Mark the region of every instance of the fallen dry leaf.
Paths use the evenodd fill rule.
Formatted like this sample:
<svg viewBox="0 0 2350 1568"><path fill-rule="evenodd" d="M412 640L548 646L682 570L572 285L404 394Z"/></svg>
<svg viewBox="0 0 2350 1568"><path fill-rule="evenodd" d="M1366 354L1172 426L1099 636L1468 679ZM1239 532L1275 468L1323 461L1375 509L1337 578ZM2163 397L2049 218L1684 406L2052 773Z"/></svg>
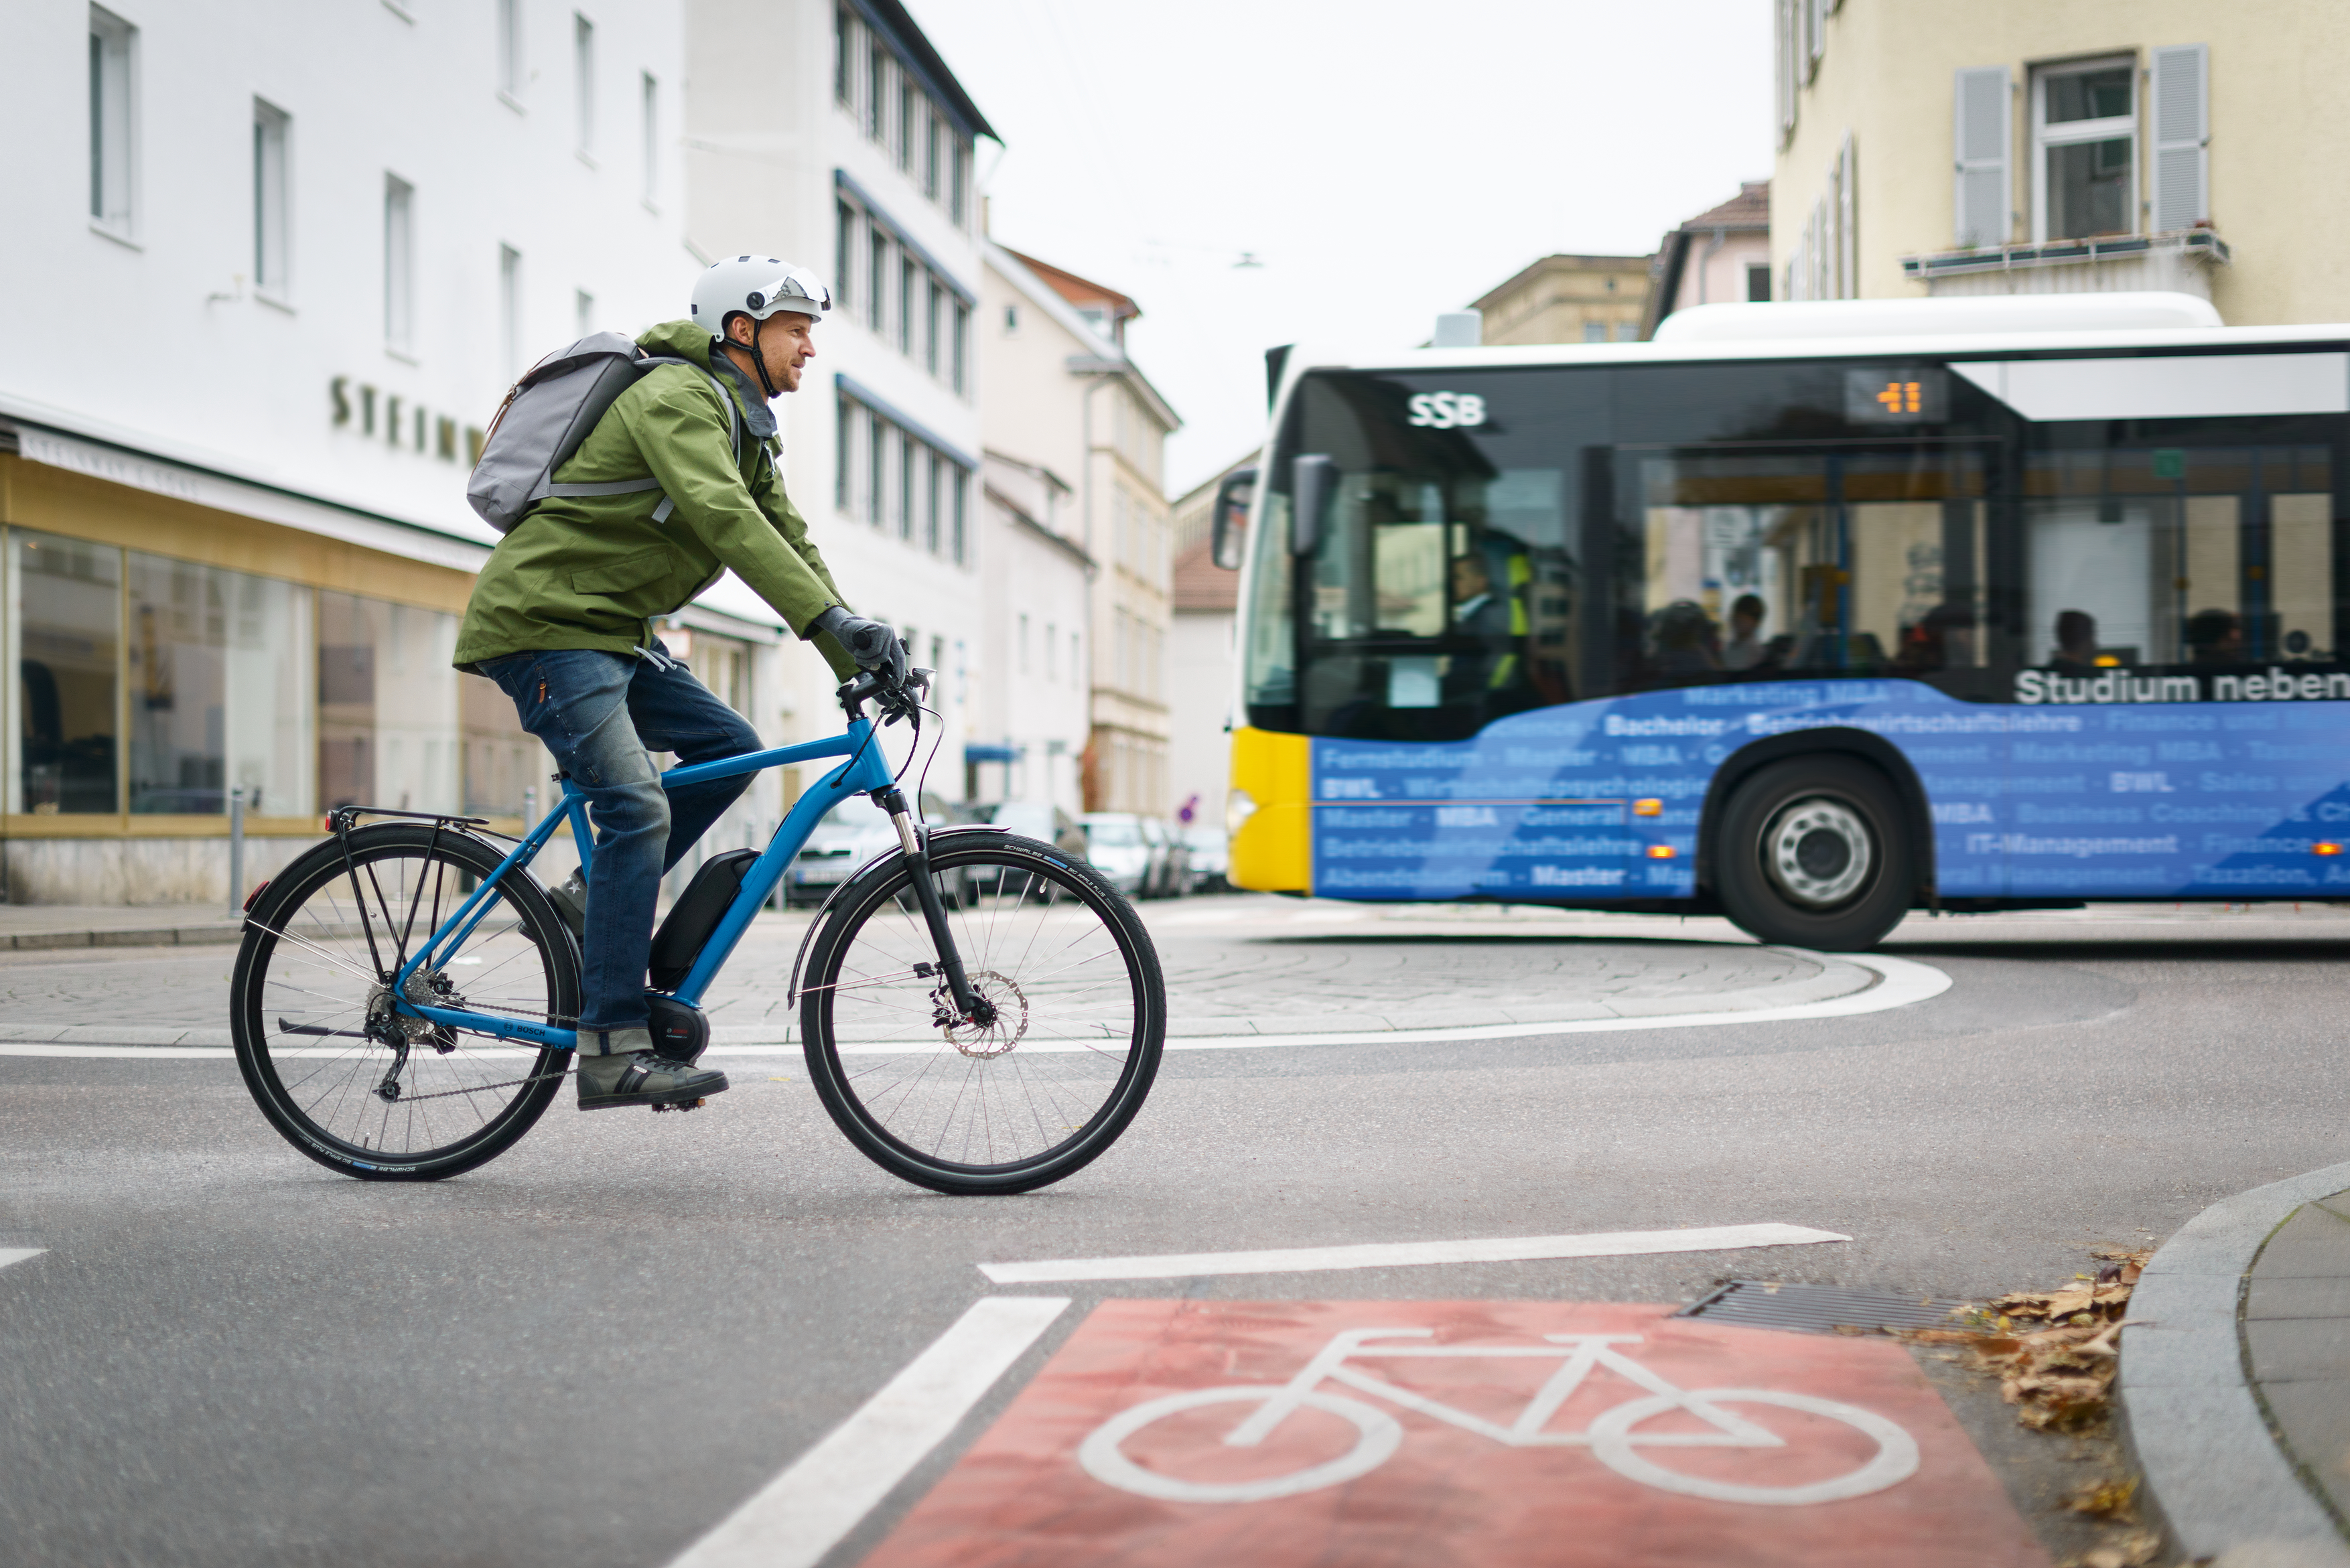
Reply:
<svg viewBox="0 0 2350 1568"><path fill-rule="evenodd" d="M2068 1561L2065 1568L2143 1568L2156 1560L2160 1549L2160 1539L2155 1532L2140 1531L2123 1536L2113 1542L2102 1544Z"/></svg>
<svg viewBox="0 0 2350 1568"><path fill-rule="evenodd" d="M2109 1477L2085 1482L2076 1487L2067 1501L2067 1507L2074 1512L2134 1523L2133 1503L2137 1483L2134 1478Z"/></svg>

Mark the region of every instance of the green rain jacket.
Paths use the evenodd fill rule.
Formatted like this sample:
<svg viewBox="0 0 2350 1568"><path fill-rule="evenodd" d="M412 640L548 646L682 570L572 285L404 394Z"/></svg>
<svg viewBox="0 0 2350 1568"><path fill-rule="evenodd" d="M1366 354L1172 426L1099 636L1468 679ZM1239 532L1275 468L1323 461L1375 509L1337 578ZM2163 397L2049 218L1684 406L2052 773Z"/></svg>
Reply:
<svg viewBox="0 0 2350 1568"><path fill-rule="evenodd" d="M461 670L515 652L583 648L632 655L651 643L653 619L675 612L730 567L801 635L827 607L845 603L775 466L779 444L742 429L742 462L735 462L726 413L708 376L684 366L662 366L649 371L619 398L555 479L565 484L657 477L662 492L546 498L501 540L477 578L456 645L454 662ZM708 329L680 320L655 327L637 340L648 351L709 366L712 350ZM855 675L856 664L828 634L817 636L817 648L842 680ZM675 504L665 523L651 520L661 493ZM739 389L731 387L738 428L748 415Z"/></svg>

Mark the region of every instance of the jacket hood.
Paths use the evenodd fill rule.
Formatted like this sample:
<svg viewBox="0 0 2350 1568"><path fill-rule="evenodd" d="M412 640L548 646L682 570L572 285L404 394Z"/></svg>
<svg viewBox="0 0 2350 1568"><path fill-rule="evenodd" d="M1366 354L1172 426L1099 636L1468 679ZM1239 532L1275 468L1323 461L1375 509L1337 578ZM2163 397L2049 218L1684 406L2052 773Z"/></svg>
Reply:
<svg viewBox="0 0 2350 1568"><path fill-rule="evenodd" d="M646 331L636 341L639 347L653 354L682 358L706 369L711 367L712 334L706 328L690 320L681 319L660 324Z"/></svg>

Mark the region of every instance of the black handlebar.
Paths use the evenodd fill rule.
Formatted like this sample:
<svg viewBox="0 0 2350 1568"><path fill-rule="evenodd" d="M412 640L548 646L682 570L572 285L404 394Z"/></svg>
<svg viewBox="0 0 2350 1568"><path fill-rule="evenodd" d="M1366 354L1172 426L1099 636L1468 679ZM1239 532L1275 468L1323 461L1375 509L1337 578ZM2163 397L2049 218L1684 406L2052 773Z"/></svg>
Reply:
<svg viewBox="0 0 2350 1568"><path fill-rule="evenodd" d="M910 716L930 688L934 672L927 669L910 668L903 683L890 680L884 670L860 670L857 676L838 688L837 696L847 716L853 721L863 716L862 706L866 701L876 701L882 711L884 724Z"/></svg>

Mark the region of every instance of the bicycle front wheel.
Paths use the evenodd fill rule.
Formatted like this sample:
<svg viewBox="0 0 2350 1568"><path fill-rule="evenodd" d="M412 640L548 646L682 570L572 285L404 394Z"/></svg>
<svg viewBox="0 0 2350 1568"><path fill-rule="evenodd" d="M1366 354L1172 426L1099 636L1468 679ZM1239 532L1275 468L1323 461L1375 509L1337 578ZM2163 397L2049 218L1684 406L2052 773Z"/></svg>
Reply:
<svg viewBox="0 0 2350 1568"><path fill-rule="evenodd" d="M1045 844L1008 836L950 834L932 839L930 875L940 889L962 892L946 917L970 983L995 1012L986 1027L959 1023L905 860L884 861L847 889L812 946L802 1007L804 1043L813 1083L836 1124L862 1152L903 1179L943 1192L970 1195L1026 1191L1066 1178L1096 1158L1122 1134L1146 1098L1162 1052L1167 1004L1156 950L1130 906L1087 866Z"/></svg>
<svg viewBox="0 0 2350 1568"><path fill-rule="evenodd" d="M243 1076L268 1120L300 1151L331 1168L368 1180L430 1180L461 1173L494 1158L526 1132L546 1107L569 1068L571 1053L431 1024L392 1008L389 981L502 860L491 846L455 832L402 824L366 826L348 837L321 843L268 885L250 912L232 984L232 1032ZM409 981L410 1001L570 1027L579 1009L578 961L568 932L536 883L520 870L509 873L472 933Z"/></svg>

